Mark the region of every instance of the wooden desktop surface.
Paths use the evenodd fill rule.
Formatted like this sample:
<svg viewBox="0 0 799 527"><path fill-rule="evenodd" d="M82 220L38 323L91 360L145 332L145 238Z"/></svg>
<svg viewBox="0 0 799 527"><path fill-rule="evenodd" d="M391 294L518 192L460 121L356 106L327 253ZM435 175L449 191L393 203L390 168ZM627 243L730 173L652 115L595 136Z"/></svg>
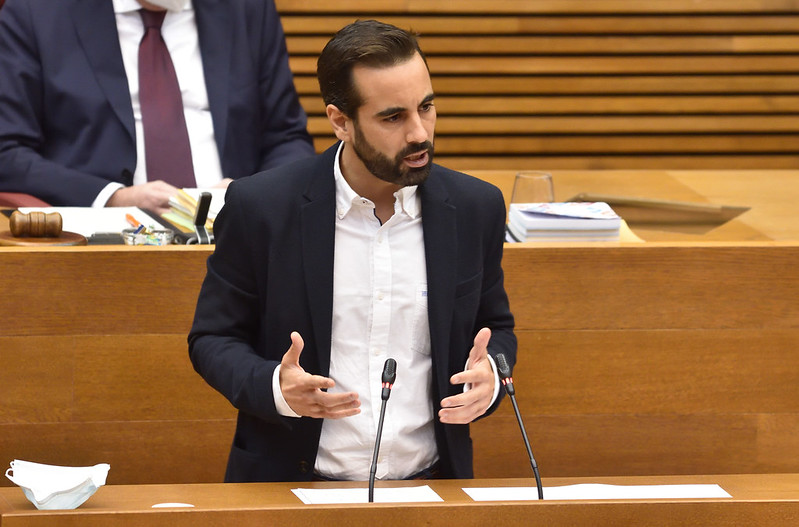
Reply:
<svg viewBox="0 0 799 527"><path fill-rule="evenodd" d="M661 225L630 225L634 233L646 241L746 241L799 240L799 213L796 208L799 201L799 171L781 170L693 171L618 170L596 171L574 171L560 170L552 172L556 201L567 201L581 193L605 194L640 198L681 201L691 203L750 207L748 211L724 224L712 229L698 231L687 226ZM500 188L509 202L516 171L470 171L471 174L491 182Z"/></svg>
<svg viewBox="0 0 799 527"><path fill-rule="evenodd" d="M746 241L799 240L799 214L796 207L799 202L799 170L695 170L552 170L556 201L566 201L581 193L608 194L629 197L681 201L693 203L750 207L748 211L723 225L699 233L683 226L631 226L635 234L647 241ZM516 170L472 170L470 174L493 183L502 190L507 203L510 199ZM0 231L7 229L7 218L0 213Z"/></svg>
<svg viewBox="0 0 799 527"><path fill-rule="evenodd" d="M294 488L326 488L365 487L365 483L288 483L104 486L78 509L70 511L37 511L18 488L0 488L0 527L101 527L132 526L165 527L237 525L279 525L283 526L334 525L404 527L409 525L462 526L506 525L513 526L564 525L618 526L623 525L674 526L695 525L786 526L799 522L799 474L739 475L590 478L550 478L543 481L544 487L588 483L601 483L617 485L690 484L719 484L732 498L673 499L475 502L461 489L471 487L535 487L532 479L443 480L380 483L376 485L404 486L428 484L444 501L434 503L305 505L290 490ZM193 508L151 508L157 503L189 503Z"/></svg>

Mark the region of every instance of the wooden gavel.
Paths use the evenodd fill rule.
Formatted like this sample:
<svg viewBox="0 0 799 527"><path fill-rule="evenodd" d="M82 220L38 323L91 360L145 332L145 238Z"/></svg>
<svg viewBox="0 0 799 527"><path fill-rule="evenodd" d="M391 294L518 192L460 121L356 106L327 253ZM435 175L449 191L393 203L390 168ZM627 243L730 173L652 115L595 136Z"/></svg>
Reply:
<svg viewBox="0 0 799 527"><path fill-rule="evenodd" d="M36 238L49 237L58 238L62 232L62 216L59 212L47 213L39 211L33 211L29 213L23 213L17 210L12 213L9 222L10 231L14 237L32 237Z"/></svg>

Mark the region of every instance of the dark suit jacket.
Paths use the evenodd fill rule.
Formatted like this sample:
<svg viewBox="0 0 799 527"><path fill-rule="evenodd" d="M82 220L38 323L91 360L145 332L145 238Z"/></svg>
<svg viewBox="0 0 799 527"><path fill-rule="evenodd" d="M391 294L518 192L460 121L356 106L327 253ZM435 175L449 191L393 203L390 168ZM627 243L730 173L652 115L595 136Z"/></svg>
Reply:
<svg viewBox="0 0 799 527"><path fill-rule="evenodd" d="M224 208L215 221L216 248L208 263L189 339L189 354L196 370L240 411L226 481L290 481L311 479L322 423L319 419L282 417L276 412L271 386L273 372L290 345L289 332L298 330L306 342L300 361L305 371L326 376L329 372L332 317L335 216L335 185L333 171L336 145L322 154L230 184ZM427 269L429 322L432 350L434 409L437 414L442 398L462 391L462 386L451 386L449 378L464 367L475 333L484 325L492 329L489 353L504 352L511 363L515 362L516 344L501 268L505 214L503 197L497 188L481 180L434 165L428 180L420 188ZM468 425L443 425L436 420L435 430L443 477L472 478L472 451Z"/></svg>
<svg viewBox="0 0 799 527"><path fill-rule="evenodd" d="M136 165L134 119L111 0L9 0L0 11L0 191L27 192L55 205L88 206L110 181L130 185ZM224 177L239 178L314 153L306 128L306 116L298 101L288 63L282 27L272 0L193 0L210 108Z"/></svg>

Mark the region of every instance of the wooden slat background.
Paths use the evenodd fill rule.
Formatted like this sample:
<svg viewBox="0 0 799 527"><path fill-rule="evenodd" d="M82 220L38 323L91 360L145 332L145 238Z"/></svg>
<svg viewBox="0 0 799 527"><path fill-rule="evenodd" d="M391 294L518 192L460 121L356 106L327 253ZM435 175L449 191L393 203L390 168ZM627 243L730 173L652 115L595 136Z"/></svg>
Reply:
<svg viewBox="0 0 799 527"><path fill-rule="evenodd" d="M335 31L357 18L376 18L418 32L431 69L439 116L436 147L437 162L459 169L682 169L799 168L799 2L772 0L674 0L641 2L634 0L533 0L421 2L352 0L325 4L304 0L277 0L286 33L295 79L318 151L334 142L318 91L315 75L316 56Z"/></svg>

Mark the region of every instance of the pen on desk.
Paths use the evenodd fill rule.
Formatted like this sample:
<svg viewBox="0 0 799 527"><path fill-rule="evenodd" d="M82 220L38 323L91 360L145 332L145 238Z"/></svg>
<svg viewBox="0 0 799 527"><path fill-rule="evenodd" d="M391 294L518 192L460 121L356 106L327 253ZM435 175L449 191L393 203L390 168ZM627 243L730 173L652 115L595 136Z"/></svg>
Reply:
<svg viewBox="0 0 799 527"><path fill-rule="evenodd" d="M125 217L127 221L130 225L136 229L134 234L138 234L144 230L145 228L144 224L136 220L132 215L128 213Z"/></svg>
<svg viewBox="0 0 799 527"><path fill-rule="evenodd" d="M134 218L131 214L127 213L125 217L127 221L132 227L137 228L142 224Z"/></svg>

